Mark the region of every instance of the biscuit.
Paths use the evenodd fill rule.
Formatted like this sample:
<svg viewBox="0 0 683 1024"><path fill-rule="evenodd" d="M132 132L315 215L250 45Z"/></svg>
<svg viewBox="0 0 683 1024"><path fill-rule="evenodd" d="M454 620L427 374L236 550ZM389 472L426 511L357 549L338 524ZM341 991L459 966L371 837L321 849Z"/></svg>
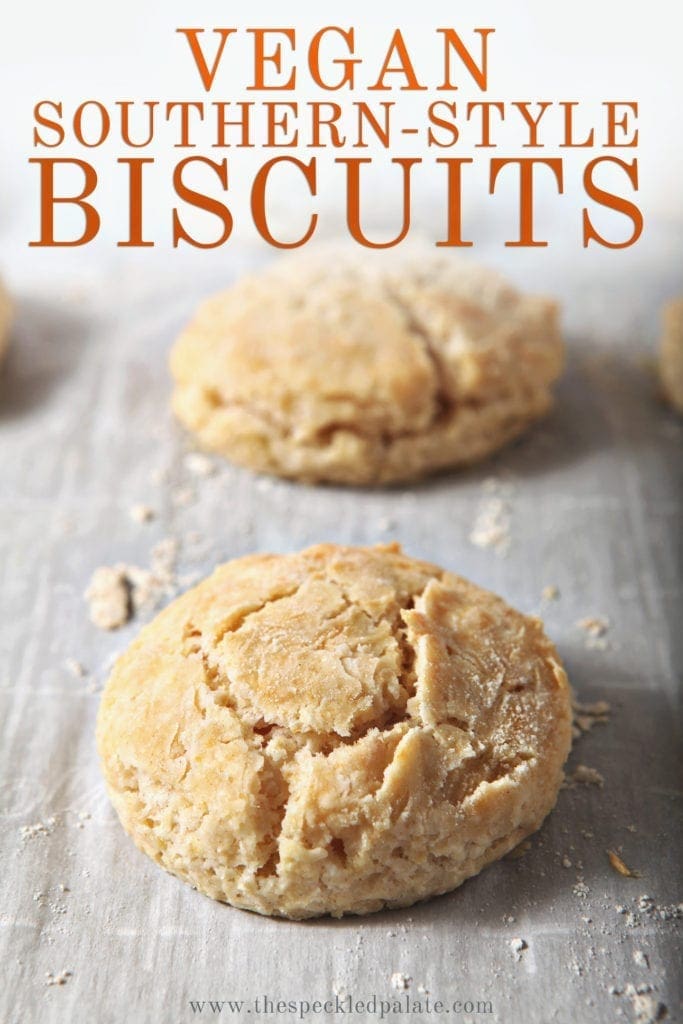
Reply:
<svg viewBox="0 0 683 1024"><path fill-rule="evenodd" d="M561 371L563 356L556 303L546 298L523 296L497 274L452 257L429 254L425 259L324 257L288 257L203 303L171 352L174 412L202 445L252 469L302 480L357 484L390 483L481 460L519 434L552 405L550 387Z"/></svg>
<svg viewBox="0 0 683 1024"><path fill-rule="evenodd" d="M9 342L9 331L12 319L13 307L9 297L0 280L0 362L2 361L6 352Z"/></svg>
<svg viewBox="0 0 683 1024"><path fill-rule="evenodd" d="M117 662L103 695L97 727L98 746L109 794L123 825L138 847L162 866L211 897L252 911L297 919L326 914L365 913L404 905L452 890L536 830L555 803L570 742L570 693L566 675L540 621L513 610L502 599L436 566L406 557L397 545L355 548L324 544L290 555L252 555L232 561L164 609Z"/></svg>
<svg viewBox="0 0 683 1024"><path fill-rule="evenodd" d="M683 297L668 303L664 309L664 329L660 345L659 360L659 370L661 383L665 396L669 402L679 413L683 414Z"/></svg>

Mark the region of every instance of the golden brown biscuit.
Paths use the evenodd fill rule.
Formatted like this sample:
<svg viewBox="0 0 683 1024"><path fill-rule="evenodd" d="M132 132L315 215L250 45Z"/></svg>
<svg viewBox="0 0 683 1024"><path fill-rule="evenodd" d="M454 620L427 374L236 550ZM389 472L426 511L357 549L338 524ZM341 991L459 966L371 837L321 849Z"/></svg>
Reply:
<svg viewBox="0 0 683 1024"><path fill-rule="evenodd" d="M562 349L556 303L546 298L522 296L497 274L451 257L432 255L417 261L326 256L290 257L205 302L175 345L171 355L175 412L205 447L254 469L299 479L359 484L405 480L439 469L478 461L518 435L533 420L545 413L551 404L550 387L562 368Z"/></svg>
<svg viewBox="0 0 683 1024"><path fill-rule="evenodd" d="M538 827L554 805L570 743L570 697L566 676L539 620L523 616L494 595L435 566L406 557L397 545L357 548L320 545L292 555L255 555L231 561L160 613L119 660L104 692L98 720L98 744L110 796L125 828L144 853L209 896L261 913L300 918L325 914L364 913L411 903L452 889L515 846Z"/></svg>
<svg viewBox="0 0 683 1024"><path fill-rule="evenodd" d="M683 297L668 303L664 309L664 330L660 345L659 363L660 379L665 396L669 402L679 413L683 414Z"/></svg>
<svg viewBox="0 0 683 1024"><path fill-rule="evenodd" d="M13 307L9 297L0 280L0 362L2 361L9 343L9 331L12 319Z"/></svg>

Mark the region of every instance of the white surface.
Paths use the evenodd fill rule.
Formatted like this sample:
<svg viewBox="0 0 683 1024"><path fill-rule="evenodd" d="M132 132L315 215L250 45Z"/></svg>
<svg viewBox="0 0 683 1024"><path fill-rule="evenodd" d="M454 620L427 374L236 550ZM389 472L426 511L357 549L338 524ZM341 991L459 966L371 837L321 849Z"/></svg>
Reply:
<svg viewBox="0 0 683 1024"><path fill-rule="evenodd" d="M13 1024L139 1024L196 1020L189 999L328 998L335 990L361 997L392 997L391 974L404 972L438 999L491 1000L495 1014L471 1018L511 1024L587 1024L637 1019L626 984L649 985L674 1021L680 1013L678 922L639 912L636 902L645 893L663 907L681 900L677 716L681 646L682 426L658 401L645 359L653 353L662 301L683 290L683 156L675 127L681 75L679 5L576 3L569 13L540 4L458 4L458 25L495 24L500 42L494 91L504 98L640 99L643 237L635 248L617 253L581 249L578 191L542 211L553 245L542 253L504 250L501 225L511 215L508 202L473 201L467 212L480 242L472 255L505 269L522 285L556 294L563 302L571 359L552 417L486 467L384 492L298 487L220 465L214 477L197 481L182 465L187 441L168 416L167 348L198 299L264 257L246 227L240 240L214 253L171 251L166 243L142 254L114 248L120 221L105 223L101 239L88 249L44 252L26 247L36 228L37 192L29 171L31 107L42 98L188 96L192 72L174 56L172 29L181 23L216 24L241 20L216 2L188 12L180 3L93 7L70 0L59 7L16 5L2 25L0 73L5 104L0 215L0 268L19 300L11 350L0 376L0 653L3 897L0 913L1 1019ZM113 657L135 636L139 621L110 636L89 625L82 593L95 566L123 561L146 566L153 543L170 535L182 541L179 577L206 573L216 562L254 549L289 550L320 540L367 543L396 536L408 550L469 576L527 611L542 611L582 700L609 699L613 720L582 739L572 761L595 767L605 776L605 789L569 789L524 858L495 865L454 894L405 912L301 925L270 921L211 903L153 866L124 837L103 794L92 738L98 695ZM510 485L511 547L505 559L468 541L491 474ZM325 21L364 25L377 48L387 23L425 30L423 16L403 0L368 23L365 4L328 5ZM609 616L608 650L589 650L575 621L587 615ZM418 226L430 238L442 212L427 183L418 202ZM168 232L168 192L162 188L149 209L153 232ZM604 851L622 847L625 862L643 873L639 881L614 874ZM281 22L279 5L259 2L248 7L250 24ZM158 510L151 524L134 523L128 510L141 501ZM453 6L435 2L431 24L453 24ZM550 583L560 587L560 600L541 606L540 593ZM73 971L64 986L46 986L46 972ZM70 657L83 662L89 675L77 680L64 665ZM56 822L30 839L20 831L54 816ZM296 24L320 24L320 17L302 4ZM173 501L189 485L196 496L186 508ZM528 943L518 962L510 944L517 937ZM579 874L590 891L583 899L572 891ZM330 198L330 231L340 218ZM254 1020L245 1009L224 1019ZM617 905L634 912L633 928ZM634 962L640 949L650 967Z"/></svg>
<svg viewBox="0 0 683 1024"><path fill-rule="evenodd" d="M258 478L222 464L208 480L191 477L181 462L186 441L167 415L166 349L205 284L128 276L88 279L87 288L25 290L0 391L3 473L1 518L3 701L2 791L4 890L1 924L4 1018L11 1022L190 1021L189 999L326 998L339 989L363 998L392 995L391 974L402 970L438 998L489 999L503 1023L634 1020L630 998L608 994L609 985L649 984L676 1019L676 923L639 915L634 929L616 909L647 893L663 906L679 901L680 835L676 826L676 665L680 666L681 423L658 404L648 372L636 356L654 332L656 303L644 303L636 287L625 287L618 302L605 303L602 281L571 304L572 364L551 418L496 461L471 472L385 492L309 488ZM582 739L574 760L598 769L606 778L604 790L582 787L562 793L556 810L523 859L499 863L452 895L405 912L301 925L270 921L212 903L164 873L136 852L119 827L103 793L92 740L98 693L113 657L136 634L138 621L110 636L89 625L82 594L94 566L123 561L147 566L152 545L167 535L181 540L180 577L208 571L215 562L255 549L288 550L322 539L360 543L396 536L413 553L442 563L499 592L526 611L539 610L542 587L556 583L562 596L542 609L581 699L609 699L613 720ZM473 546L468 538L492 473L510 486L511 546L506 558ZM588 650L576 620L588 615L609 616L608 651ZM623 847L624 861L643 872L642 880L623 879L608 867L605 850ZM158 511L150 524L133 523L128 510L140 501ZM55 816L50 833L24 839L20 830ZM65 986L46 986L46 972L74 971ZM197 496L188 507L174 508L174 497L189 485ZM75 657L89 669L85 679L75 679L64 664ZM517 963L509 943L519 936L529 944ZM580 874L590 891L584 899L571 891ZM648 954L649 970L633 963L636 949Z"/></svg>

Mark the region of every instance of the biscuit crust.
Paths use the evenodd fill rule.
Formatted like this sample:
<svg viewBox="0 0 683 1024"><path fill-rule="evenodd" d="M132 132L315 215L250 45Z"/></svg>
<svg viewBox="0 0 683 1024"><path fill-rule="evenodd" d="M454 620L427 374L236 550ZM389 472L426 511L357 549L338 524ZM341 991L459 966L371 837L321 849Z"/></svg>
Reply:
<svg viewBox="0 0 683 1024"><path fill-rule="evenodd" d="M516 436L551 407L551 385L562 369L563 353L556 302L546 298L523 296L494 272L430 252L424 259L295 256L287 258L203 303L170 354L174 381L173 408L184 425L197 436L202 445L252 469L304 480L357 484L390 483L481 460Z"/></svg>
<svg viewBox="0 0 683 1024"><path fill-rule="evenodd" d="M660 378L665 397L678 412L683 415L683 297L669 302L664 309L664 329L660 345L659 364Z"/></svg>
<svg viewBox="0 0 683 1024"><path fill-rule="evenodd" d="M364 913L401 906L452 890L536 830L554 805L570 743L570 699L567 678L539 620L523 616L494 595L439 567L407 557L396 544L352 549L326 543L291 555L253 555L229 562L165 609L120 658L104 692L98 717L97 740L108 791L122 823L140 849L170 871L213 898L261 913L298 919L327 914Z"/></svg>

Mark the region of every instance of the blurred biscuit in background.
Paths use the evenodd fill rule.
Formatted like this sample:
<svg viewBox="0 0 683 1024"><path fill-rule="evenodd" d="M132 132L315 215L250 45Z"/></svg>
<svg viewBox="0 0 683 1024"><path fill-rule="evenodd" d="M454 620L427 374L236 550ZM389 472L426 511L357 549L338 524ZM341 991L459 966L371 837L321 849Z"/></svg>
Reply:
<svg viewBox="0 0 683 1024"><path fill-rule="evenodd" d="M391 483L479 461L514 438L552 406L551 386L562 370L563 350L557 305L552 299L522 294L497 273L449 253L357 254L324 247L315 252L285 258L204 302L176 343L171 354L175 414L205 447L252 469L301 480L357 484Z"/></svg>
<svg viewBox="0 0 683 1024"><path fill-rule="evenodd" d="M0 361L2 360L6 352L9 342L9 331L11 323L13 310L13 306L9 296L1 281L0 282Z"/></svg>
<svg viewBox="0 0 683 1024"><path fill-rule="evenodd" d="M679 413L683 414L683 297L671 301L665 306L663 316L664 328L660 344L659 359L659 371L661 384L666 398L669 402Z"/></svg>

